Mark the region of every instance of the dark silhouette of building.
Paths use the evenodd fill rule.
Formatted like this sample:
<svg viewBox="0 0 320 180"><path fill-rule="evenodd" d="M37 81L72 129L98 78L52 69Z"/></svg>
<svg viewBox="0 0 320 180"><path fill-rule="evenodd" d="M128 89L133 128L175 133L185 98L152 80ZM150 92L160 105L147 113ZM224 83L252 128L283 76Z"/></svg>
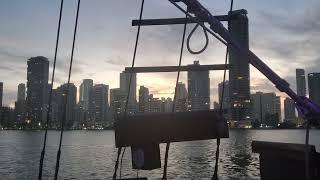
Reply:
<svg viewBox="0 0 320 180"><path fill-rule="evenodd" d="M91 90L90 103L90 113L91 121L93 121L95 127L102 127L106 125L107 123L107 116L109 107L108 100L108 95L109 87L108 85L100 84L96 84L95 86L94 84L92 91Z"/></svg>
<svg viewBox="0 0 320 180"><path fill-rule="evenodd" d="M320 73L309 73L308 76L308 80L309 94L309 98L318 104L320 104Z"/></svg>
<svg viewBox="0 0 320 180"><path fill-rule="evenodd" d="M62 101L62 104L60 105L62 112L62 118L65 118L65 122L66 128L70 128L74 126L75 122L76 124L77 122L75 118L76 98L77 96L77 88L73 83L69 83L69 91L68 88L68 83L64 84L59 87L58 88L59 95L61 99L60 104ZM64 114L65 112L65 116Z"/></svg>
<svg viewBox="0 0 320 180"><path fill-rule="evenodd" d="M3 82L0 82L0 110L1 110L3 98Z"/></svg>
<svg viewBox="0 0 320 180"><path fill-rule="evenodd" d="M304 69L296 69L296 79L297 91L297 95L302 96L306 96L306 82L305 73Z"/></svg>
<svg viewBox="0 0 320 180"><path fill-rule="evenodd" d="M233 49L231 45L229 55L229 64L231 65L231 69L229 71L229 94L231 105L230 103L231 115L231 119L235 121L250 120L250 81L249 60L247 56L239 54L237 50ZM240 43L243 48L249 48L249 34L248 25L247 10L239 10L237 11L232 11L235 12L230 14L232 18L229 25L230 32L235 39Z"/></svg>
<svg viewBox="0 0 320 180"><path fill-rule="evenodd" d="M136 112L138 108L137 107L136 90L137 83L136 74L137 73L132 73L131 83L130 88L129 100L128 101L127 113L134 113ZM120 74L120 90L125 93L128 94L129 90L129 86L131 73L127 73L123 72L121 73Z"/></svg>
<svg viewBox="0 0 320 180"><path fill-rule="evenodd" d="M170 98L169 97L167 98L162 97L161 100L161 112L172 112L173 102L174 101ZM177 107L176 105L176 110L174 111L178 112L180 110L178 109L177 111ZM186 101L183 102L186 104ZM185 111L187 110L186 108Z"/></svg>
<svg viewBox="0 0 320 180"><path fill-rule="evenodd" d="M1 108L0 119L0 124L2 127L3 128L14 128L16 124L15 119L14 121L15 117L14 114L14 109L13 109L9 107L3 107Z"/></svg>
<svg viewBox="0 0 320 180"><path fill-rule="evenodd" d="M80 86L80 90L79 101L82 105L83 109L88 111L89 109L90 99L89 99L91 91L93 87L93 80L91 79L83 79L83 81Z"/></svg>
<svg viewBox="0 0 320 180"><path fill-rule="evenodd" d="M139 108L139 112L148 112L149 108L148 110L149 104L149 89L143 86L140 86L139 91L139 103L138 101Z"/></svg>
<svg viewBox="0 0 320 180"><path fill-rule="evenodd" d="M28 60L27 65L28 63L27 74L27 86L26 109L26 119L29 124L34 127L40 127L43 123L46 118L47 103L48 93L48 78L49 62L47 58L42 56L36 56L38 57L33 57Z"/></svg>
<svg viewBox="0 0 320 180"><path fill-rule="evenodd" d="M113 121L117 120L117 119L124 111L127 95L126 93L120 90L120 88L116 88L114 89L110 89L110 110L112 115Z"/></svg>
<svg viewBox="0 0 320 180"><path fill-rule="evenodd" d="M18 124L20 124L24 123L25 119L24 120L25 114L25 89L26 91L25 85L24 83L20 83L18 86L17 101L15 103L15 108L16 120Z"/></svg>
<svg viewBox="0 0 320 180"><path fill-rule="evenodd" d="M295 109L295 103L292 99L287 97L284 101L284 121L290 121L292 122L296 120Z"/></svg>
<svg viewBox="0 0 320 180"><path fill-rule="evenodd" d="M209 71L188 71L188 110L190 111L209 110L210 108L210 86ZM200 66L199 61L194 61L194 64L188 66Z"/></svg>
<svg viewBox="0 0 320 180"><path fill-rule="evenodd" d="M257 122L261 124L268 125L273 124L271 125L277 124L279 123L281 118L281 113L280 98L278 95L277 97L275 93L268 93L256 92L255 94L251 94L252 108L252 119ZM277 123L271 122L269 121L274 121L275 116L270 116L272 115L276 115L276 117Z"/></svg>
<svg viewBox="0 0 320 180"><path fill-rule="evenodd" d="M175 110L177 112L184 112L188 110L188 103L187 99L188 97L188 93L186 87L186 85L184 83L180 82L178 82L176 95Z"/></svg>
<svg viewBox="0 0 320 180"><path fill-rule="evenodd" d="M225 81L224 88L224 90L223 89L223 82L219 83L218 86L219 103L219 107L217 107L217 109L221 109L220 108L220 103L222 103L222 109L224 113L224 117L229 120L230 118L230 102L229 85L229 81ZM223 95L223 99L221 99L222 93L223 90L224 92Z"/></svg>

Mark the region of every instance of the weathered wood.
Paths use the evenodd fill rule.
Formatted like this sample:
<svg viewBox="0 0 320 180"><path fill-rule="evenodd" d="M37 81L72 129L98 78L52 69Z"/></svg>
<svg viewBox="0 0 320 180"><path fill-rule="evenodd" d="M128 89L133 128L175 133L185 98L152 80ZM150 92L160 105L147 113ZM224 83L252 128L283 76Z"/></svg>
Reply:
<svg viewBox="0 0 320 180"><path fill-rule="evenodd" d="M213 65L198 65L180 66L162 66L144 67L136 67L130 68L132 67L126 67L125 70L126 73L146 73L165 72L176 72L180 70L181 71L202 71L217 70L221 70L230 69L230 65L220 64L217 64Z"/></svg>
<svg viewBox="0 0 320 180"><path fill-rule="evenodd" d="M260 154L260 172L262 180L284 180L282 179L298 180L305 179L305 151L306 146L303 144L281 143L275 142L253 141L252 144L252 151ZM309 145L308 148L310 160L309 163L310 171L310 175L312 180L320 179L320 155L315 150L315 146Z"/></svg>
<svg viewBox="0 0 320 180"><path fill-rule="evenodd" d="M116 123L115 130L116 147L136 146L153 143L160 143L175 142L199 140L214 139L218 137L225 138L229 138L228 128L226 120L215 111L196 111L194 112L159 113L153 113L129 116L125 119L121 119Z"/></svg>

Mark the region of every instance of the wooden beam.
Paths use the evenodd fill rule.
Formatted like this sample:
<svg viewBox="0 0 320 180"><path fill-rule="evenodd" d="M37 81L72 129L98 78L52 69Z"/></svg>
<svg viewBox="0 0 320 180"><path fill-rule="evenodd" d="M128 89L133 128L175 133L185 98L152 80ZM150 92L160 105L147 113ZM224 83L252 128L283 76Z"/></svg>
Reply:
<svg viewBox="0 0 320 180"><path fill-rule="evenodd" d="M138 26L139 24L142 26L160 25L168 25L181 24L185 24L186 20L185 18L168 18L166 19L144 19L140 21L138 20L132 20L132 26ZM193 17L194 18L187 18L187 24L193 23L197 23L197 21L203 22L203 21L197 18ZM228 15L218 15L220 16L214 16L220 21L228 21Z"/></svg>
<svg viewBox="0 0 320 180"><path fill-rule="evenodd" d="M228 63L227 65L223 64L218 64L214 65L197 65L179 66L181 67L177 66L162 66L144 67L133 67L135 68L127 67L125 68L125 72L128 73L143 73L162 72L176 72L180 69L180 71L202 71L217 70L221 70L230 69L230 65Z"/></svg>
<svg viewBox="0 0 320 180"><path fill-rule="evenodd" d="M215 111L195 111L193 112L160 113L148 113L128 116L126 119L122 119L116 122L115 131L116 147L136 146L153 143L159 143L176 142L197 140L214 139L218 137L225 138L229 138L228 128L226 120Z"/></svg>

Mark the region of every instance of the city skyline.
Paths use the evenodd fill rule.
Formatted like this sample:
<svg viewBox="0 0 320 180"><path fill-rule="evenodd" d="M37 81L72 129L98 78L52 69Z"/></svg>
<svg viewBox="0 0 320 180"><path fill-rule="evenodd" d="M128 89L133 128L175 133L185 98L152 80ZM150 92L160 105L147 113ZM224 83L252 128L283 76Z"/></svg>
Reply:
<svg viewBox="0 0 320 180"><path fill-rule="evenodd" d="M319 57L317 48L318 38L313 35L319 33L316 21L317 9L320 3L312 0L309 4L298 1L280 1L261 2L243 1L241 3L235 2L235 9L246 8L248 12L250 27L250 47L273 69L292 84L292 89L295 89L295 78L294 69L303 68L307 73L320 71L316 63ZM128 1L111 1L108 5L100 1L84 1L84 5L80 12L79 33L76 50L74 75L72 79L78 88L83 78L92 78L98 83L110 84L110 89L118 86L118 73L122 71L125 66L129 66L133 49L133 40L132 36L136 31L135 27L128 28L132 19L136 19L139 3ZM25 75L26 59L36 55L42 55L48 57L51 65L52 59L56 24L59 4L54 2L41 2L37 0L33 0L29 2L6 1L1 8L1 17L13 16L8 23L5 19L0 18L0 23L8 25L1 30L0 58L2 62L0 79L5 83L3 104L13 106L16 94L16 82L25 83ZM178 26L170 27L147 27L142 29L148 34L141 37L142 46L138 48L137 65L177 65L178 47L181 37L182 27ZM65 72L67 64L62 62L69 59L70 40L71 24L67 21L72 21L75 3L71 2L66 2L63 22L70 25L66 25L63 33L60 51L58 62L56 87L65 82ZM137 85L146 85L155 96L172 96L174 89L174 81L175 73L152 75L139 75ZM189 64L198 59L203 64L223 63L225 47L217 43L212 43L204 55L193 56L185 52L182 64ZM251 67L250 74L253 75L251 81L252 92L260 91L275 92L285 98L283 94L279 93L268 80ZM181 16L169 3L152 0L146 4L146 17L162 17L163 13L157 10L158 5L167 8L170 16ZM214 7L211 11L217 14L227 14L227 2L203 1L210 7ZM114 14L119 22L111 26L104 22L104 17L110 17L110 8L115 7L130 7L121 12ZM210 76L212 87L209 92L217 92L217 84L222 80L220 72L214 72ZM38 9L43 16L39 17L32 11L35 3L47 11ZM286 9L295 10L293 14L288 15L284 13ZM93 33L102 38L87 39ZM309 32L310 36L306 33L302 36L296 36L303 30ZM217 95L211 95L211 102L218 100ZM194 42L196 47L201 46L202 40ZM22 21L31 22L27 19L32 19L32 24L26 25ZM92 13L93 8L98 12L99 16ZM126 43L121 39L114 39L120 37L124 37ZM186 78L186 74L182 74L182 81ZM302 21L307 15L308 22ZM34 31L34 26L41 30ZM22 4L26 9L21 11ZM298 24L300 28L293 28ZM288 46L294 42L295 46ZM96 19L91 23L90 19ZM101 66L95 66L98 62ZM283 26L278 25L285 22ZM260 34L265 34L261 38Z"/></svg>

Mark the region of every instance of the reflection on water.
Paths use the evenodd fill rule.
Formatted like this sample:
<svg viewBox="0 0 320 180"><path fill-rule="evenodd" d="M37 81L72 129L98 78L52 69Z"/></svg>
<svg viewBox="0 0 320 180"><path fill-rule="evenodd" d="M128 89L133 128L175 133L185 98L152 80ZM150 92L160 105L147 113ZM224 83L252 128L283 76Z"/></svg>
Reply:
<svg viewBox="0 0 320 180"><path fill-rule="evenodd" d="M63 143L60 170L60 179L111 179L112 175L116 152L114 145L114 135L112 131L65 131ZM230 130L230 138L221 140L219 175L223 180L244 179L260 179L259 174L259 159L258 154L251 153L251 144L252 140L260 140L299 143L303 143L304 137L304 130ZM38 172L38 164L43 136L43 131L0 131L0 171L1 179L36 179ZM214 168L216 143L214 140L192 142L172 143L170 149L168 169L168 178L173 179L210 179ZM53 177L59 134L57 131L50 131L48 135L48 142L47 151L44 164L44 175L47 177ZM136 171L131 170L131 165L130 148L128 148L124 157L122 171L122 175L126 177L136 177ZM139 171L139 175L147 177L151 179L160 179L162 176L162 169L150 171ZM320 138L320 130L312 130L310 140L311 144L315 144L319 152L320 142L316 140ZM161 143L160 147L161 151L162 165L164 156L165 145Z"/></svg>

